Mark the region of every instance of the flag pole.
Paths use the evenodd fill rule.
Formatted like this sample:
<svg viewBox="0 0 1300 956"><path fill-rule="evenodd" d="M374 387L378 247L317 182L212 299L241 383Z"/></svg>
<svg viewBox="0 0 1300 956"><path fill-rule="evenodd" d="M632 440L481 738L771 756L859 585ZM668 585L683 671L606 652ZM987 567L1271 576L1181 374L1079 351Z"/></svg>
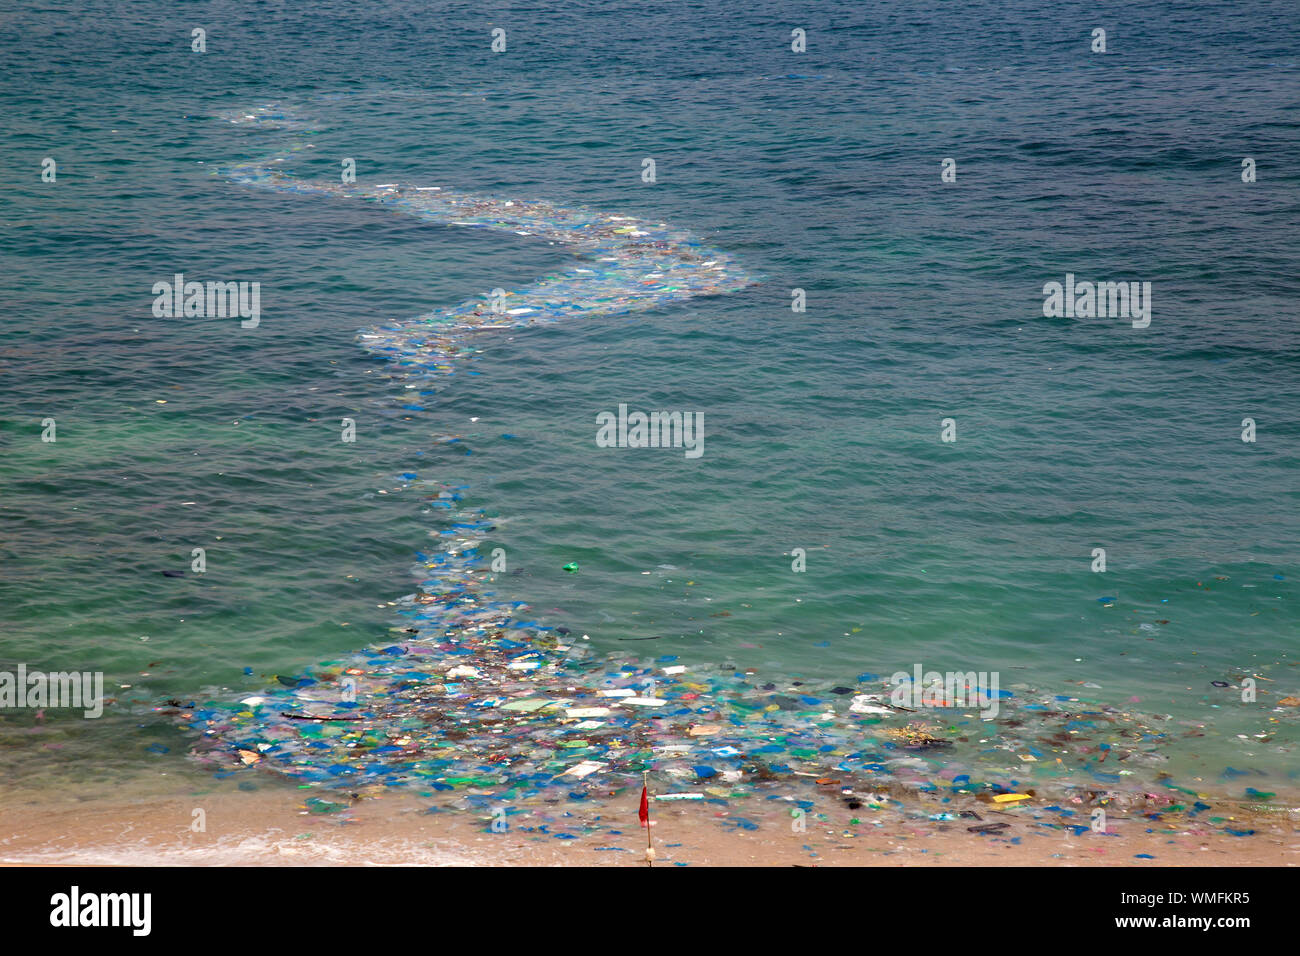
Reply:
<svg viewBox="0 0 1300 956"><path fill-rule="evenodd" d="M645 823L647 834L646 862L648 867L652 868L655 854L652 844L648 797L648 770L643 770L643 790L647 795L647 810Z"/></svg>

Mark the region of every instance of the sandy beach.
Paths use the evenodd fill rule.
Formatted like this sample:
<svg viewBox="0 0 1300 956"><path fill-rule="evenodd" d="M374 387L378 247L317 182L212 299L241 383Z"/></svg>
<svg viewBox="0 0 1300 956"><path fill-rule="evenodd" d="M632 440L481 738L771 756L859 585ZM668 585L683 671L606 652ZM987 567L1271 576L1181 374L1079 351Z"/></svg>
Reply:
<svg viewBox="0 0 1300 956"><path fill-rule="evenodd" d="M320 792L276 787L254 792L188 793L117 800L8 801L0 814L0 862L6 865L644 866L645 832L637 823L635 798L583 808L570 804L527 809L510 817L506 831L493 833L491 817L465 812L429 813L430 801L382 791L319 813ZM919 804L911 811L834 808L809 814L800 833L788 814L751 800L723 808L699 802L651 802L657 866L1290 866L1300 863L1300 809L1256 810L1220 803L1200 819L1165 814L1159 822L1135 813L1109 813L1106 833L1063 829L1054 814L1034 805L1003 809L972 802L979 819L927 820L940 806ZM993 832L971 833L967 827L1006 824ZM194 830L200 809L205 830Z"/></svg>

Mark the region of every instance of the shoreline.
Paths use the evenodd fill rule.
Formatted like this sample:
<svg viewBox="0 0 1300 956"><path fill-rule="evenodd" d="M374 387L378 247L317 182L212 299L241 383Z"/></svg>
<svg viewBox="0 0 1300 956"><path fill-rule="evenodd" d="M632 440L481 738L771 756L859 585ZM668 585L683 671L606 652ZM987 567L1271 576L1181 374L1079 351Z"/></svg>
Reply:
<svg viewBox="0 0 1300 956"><path fill-rule="evenodd" d="M12 804L0 809L0 866L161 866L218 865L325 866L644 866L645 831L637 824L636 795L630 789L603 803L550 801L512 806L503 832L493 832L489 812L430 810L430 799L383 790L350 798L327 791L294 789L286 786L247 792L188 792L161 796ZM1280 806L1273 811L1220 803L1201 813L1145 814L1117 809L1107 815L1107 833L1094 833L1085 826L1061 826L1059 814L1039 805L948 804L920 799L906 806L852 809L825 800L799 823L779 800L751 798L722 807L700 801L651 801L656 866L1300 866L1300 806ZM971 826L999 828L975 834ZM955 819L930 819L946 811Z"/></svg>

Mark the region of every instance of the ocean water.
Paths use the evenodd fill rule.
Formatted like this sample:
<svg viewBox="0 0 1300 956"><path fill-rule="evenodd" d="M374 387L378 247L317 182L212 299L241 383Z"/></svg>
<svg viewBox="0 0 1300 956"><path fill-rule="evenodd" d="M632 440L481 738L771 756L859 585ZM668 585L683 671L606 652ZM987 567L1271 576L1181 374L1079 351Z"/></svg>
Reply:
<svg viewBox="0 0 1300 956"><path fill-rule="evenodd" d="M1166 770L1206 788L1295 787L1295 712L1275 702L1300 692L1294 593L1300 454L1300 256L1295 245L1298 27L1289 4L715 4L661 8L575 3L559 11L404 3L130 8L97 3L21 5L0 16L5 169L0 378L0 657L5 669L102 671L113 702L100 720L11 709L0 716L1 762L10 787L195 775L188 732L155 711L163 699L235 698L387 637L441 521L397 476L412 473L456 487L491 519L510 568L493 586L539 621L587 637L592 650L752 669L775 678L853 682L863 672L997 670L1002 682L1173 717L1183 737ZM756 281L738 291L495 333L416 411L394 403L386 363L358 347L356 330L400 321L570 268L572 252L543 238L432 224L371 204L247 188L220 170L264 156L279 135L229 122L268 103L308 116L293 174L337 183L342 158L355 158L358 183L413 182L667 223L730 255ZM155 318L152 285L174 275L261 282L261 320ZM1066 277L1152 283L1151 322L1043 317L1043 285ZM702 412L705 450L597 448L596 415L620 406ZM1257 679L1260 700L1242 704L1239 683ZM1093 28L1107 29L1107 53L1089 51ZM807 30L807 53L790 51L792 28ZM357 421L357 442L339 441L342 418ZM206 549L207 571L189 572L194 547ZM57 442L41 442L43 419L56 419ZM791 289L806 290L807 311L791 311ZM44 157L57 161L57 181L41 181ZM495 27L506 29L507 51L490 50ZM189 48L196 27L206 29L206 53Z"/></svg>

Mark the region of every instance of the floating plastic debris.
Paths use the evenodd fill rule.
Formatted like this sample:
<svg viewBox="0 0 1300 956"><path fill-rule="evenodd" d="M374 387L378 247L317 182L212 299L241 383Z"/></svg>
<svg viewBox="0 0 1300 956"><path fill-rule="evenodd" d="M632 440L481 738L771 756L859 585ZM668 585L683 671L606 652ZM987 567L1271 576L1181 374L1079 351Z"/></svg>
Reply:
<svg viewBox="0 0 1300 956"><path fill-rule="evenodd" d="M638 784L647 769L668 785L655 801L729 801L751 796L791 800L815 791L854 810L893 808L901 797L984 800L1009 813L1032 813L1051 800L1082 806L1140 806L1148 816L1185 811L1172 781L1161 784L1169 793L1111 787L1134 768L1158 766L1165 746L1184 732L1167 718L1027 687L1003 693L995 720L958 707L918 712L890 705L890 682L879 674L861 673L855 686L767 677L723 665L646 663L626 656L594 657L586 643L525 617L524 606L495 598L483 586L490 521L462 503L462 491L404 472L395 480L445 512L444 550L420 556L418 588L397 603L402 636L272 683L256 695L184 708L181 716L198 735L195 752L224 770L273 771L304 785L349 790L398 786L448 793L448 805L482 807L487 799L591 800ZM566 245L583 264L491 300L490 296L358 334L363 347L386 358L404 385L453 372L472 354L479 333L587 315L634 311L692 297L737 291L754 281L730 257L665 224L530 201L475 198L441 186L314 183L293 179L274 165L308 145L297 142L267 160L227 168L236 182L270 189L376 202L437 223L521 232ZM230 120L294 132L308 127L286 110L269 107L237 114ZM996 836L1010 825L1002 822L967 827L973 833ZM1065 820L1076 811L1057 805L1043 809ZM749 830L751 821L734 816L727 825ZM672 790L699 783L705 792Z"/></svg>

